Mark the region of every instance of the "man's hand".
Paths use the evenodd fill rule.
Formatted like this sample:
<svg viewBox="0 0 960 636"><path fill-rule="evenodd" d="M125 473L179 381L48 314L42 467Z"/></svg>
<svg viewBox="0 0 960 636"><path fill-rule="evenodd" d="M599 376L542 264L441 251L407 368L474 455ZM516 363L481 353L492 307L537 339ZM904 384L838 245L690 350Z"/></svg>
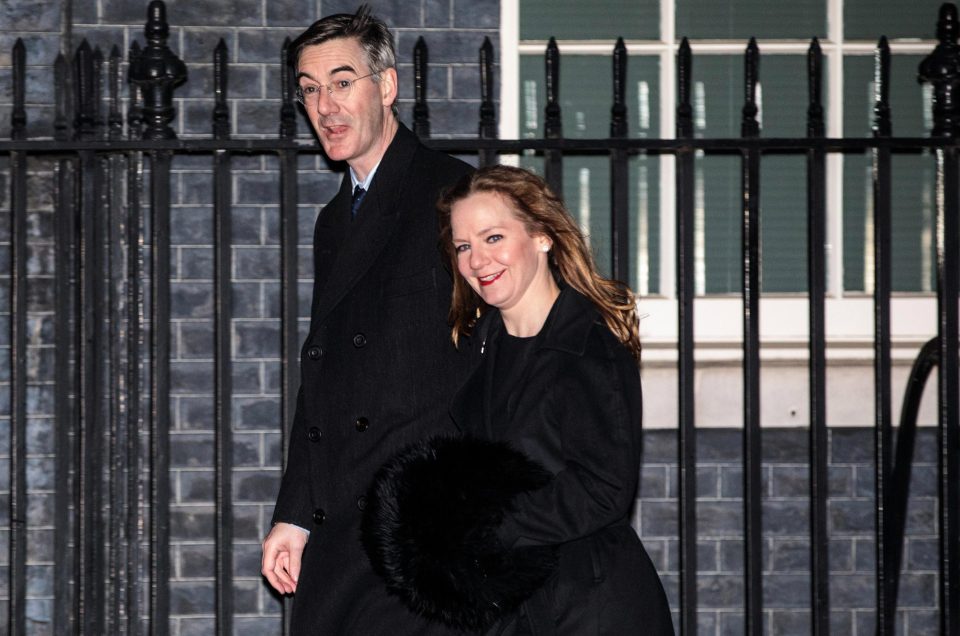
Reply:
<svg viewBox="0 0 960 636"><path fill-rule="evenodd" d="M300 572L302 554L308 538L307 532L297 526L283 522L275 524L264 540L262 546L262 572L272 587L282 594L290 594L295 593Z"/></svg>

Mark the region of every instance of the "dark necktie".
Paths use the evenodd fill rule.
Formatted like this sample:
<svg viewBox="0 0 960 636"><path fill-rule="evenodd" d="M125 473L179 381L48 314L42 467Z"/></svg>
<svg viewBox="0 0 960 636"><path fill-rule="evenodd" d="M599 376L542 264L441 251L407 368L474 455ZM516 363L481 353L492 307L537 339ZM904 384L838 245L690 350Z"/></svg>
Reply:
<svg viewBox="0 0 960 636"><path fill-rule="evenodd" d="M366 191L358 184L353 191L351 209L351 219L356 218L357 212L366 193Z"/></svg>

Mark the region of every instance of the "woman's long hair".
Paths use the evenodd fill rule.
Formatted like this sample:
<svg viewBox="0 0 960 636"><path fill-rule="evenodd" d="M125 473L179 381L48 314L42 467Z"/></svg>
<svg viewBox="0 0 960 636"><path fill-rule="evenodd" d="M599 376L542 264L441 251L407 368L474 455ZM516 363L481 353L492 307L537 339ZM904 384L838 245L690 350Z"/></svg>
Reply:
<svg viewBox="0 0 960 636"><path fill-rule="evenodd" d="M467 175L445 192L438 203L441 246L449 261L454 281L449 319L454 343L458 343L461 336L469 336L477 319L488 307L458 272L458 264L451 233L451 210L456 203L476 193L493 193L502 197L530 235L545 235L552 241L550 267L555 279L573 288L591 300L601 314L608 328L639 361L641 351L635 297L627 285L619 281L608 279L598 273L594 260L581 231L560 200L542 178L526 170L508 166L491 166Z"/></svg>

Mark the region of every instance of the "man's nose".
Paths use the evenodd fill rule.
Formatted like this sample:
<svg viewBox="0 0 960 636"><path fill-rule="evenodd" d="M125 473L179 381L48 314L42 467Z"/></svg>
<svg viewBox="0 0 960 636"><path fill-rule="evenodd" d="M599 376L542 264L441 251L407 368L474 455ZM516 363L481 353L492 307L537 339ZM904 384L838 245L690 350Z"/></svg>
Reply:
<svg viewBox="0 0 960 636"><path fill-rule="evenodd" d="M331 94L327 87L321 87L318 91L317 108L317 112L322 115L326 115L338 111L338 103L333 99Z"/></svg>

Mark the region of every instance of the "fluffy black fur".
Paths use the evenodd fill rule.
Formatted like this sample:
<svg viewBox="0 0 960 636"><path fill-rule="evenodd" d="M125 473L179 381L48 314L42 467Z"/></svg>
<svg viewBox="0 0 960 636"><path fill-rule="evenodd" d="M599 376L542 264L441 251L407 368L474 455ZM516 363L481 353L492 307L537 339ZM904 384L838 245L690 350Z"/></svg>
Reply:
<svg viewBox="0 0 960 636"><path fill-rule="evenodd" d="M468 438L437 437L406 448L379 470L369 492L362 525L362 541L375 570L385 579L388 589L399 596L413 611L464 631L483 631L501 616L512 611L542 585L557 567L555 549L545 546L504 549L495 533L517 494L543 487L552 477L541 465L505 443Z"/></svg>

